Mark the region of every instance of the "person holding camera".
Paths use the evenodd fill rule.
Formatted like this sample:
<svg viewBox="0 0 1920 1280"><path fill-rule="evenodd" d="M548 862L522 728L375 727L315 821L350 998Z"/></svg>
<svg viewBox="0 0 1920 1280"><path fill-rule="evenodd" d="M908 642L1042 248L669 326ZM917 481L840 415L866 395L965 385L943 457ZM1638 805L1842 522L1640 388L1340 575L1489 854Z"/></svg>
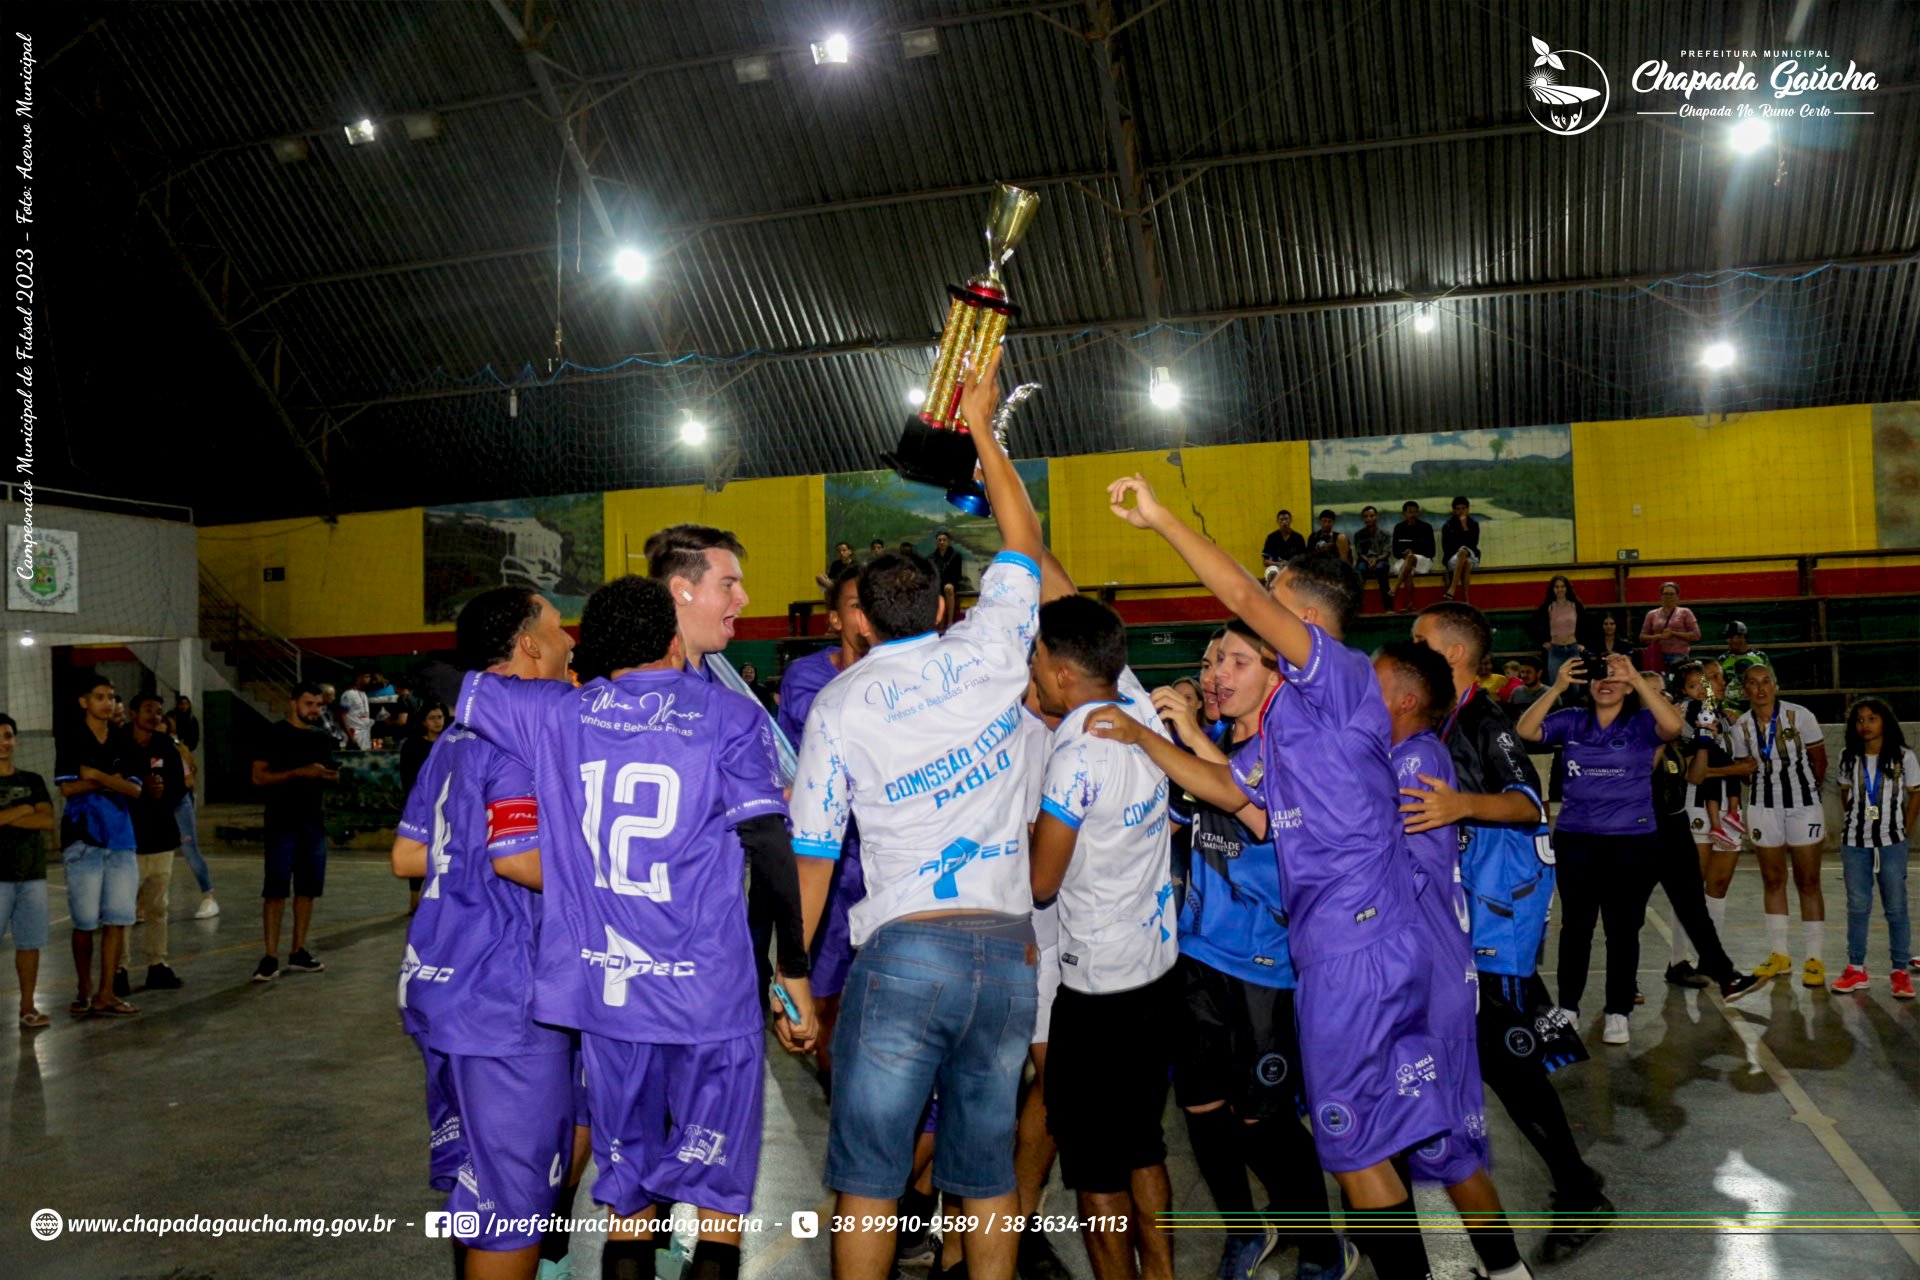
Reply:
<svg viewBox="0 0 1920 1280"><path fill-rule="evenodd" d="M1593 660L1564 664L1552 688L1521 715L1515 730L1523 740L1562 748L1565 764L1564 799L1554 833L1558 881L1565 912L1559 947L1560 1005L1576 1015L1586 986L1595 923L1604 922L1607 939L1604 1044L1625 1044L1629 1041L1628 1018L1635 1004L1640 931L1651 892L1658 879L1660 856L1652 782L1656 755L1686 730L1682 713L1661 695L1657 677L1637 671L1624 655L1612 655L1601 669ZM1588 684L1592 705L1577 709L1553 709L1575 684Z"/></svg>

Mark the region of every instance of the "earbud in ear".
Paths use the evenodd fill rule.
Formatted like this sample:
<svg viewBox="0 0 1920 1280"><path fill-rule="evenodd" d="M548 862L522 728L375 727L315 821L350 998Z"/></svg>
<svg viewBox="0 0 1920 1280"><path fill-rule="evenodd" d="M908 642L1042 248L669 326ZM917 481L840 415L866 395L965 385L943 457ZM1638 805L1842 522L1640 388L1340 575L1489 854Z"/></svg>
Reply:
<svg viewBox="0 0 1920 1280"><path fill-rule="evenodd" d="M690 592L684 590L680 593L683 601L687 602L691 602L693 598Z"/></svg>

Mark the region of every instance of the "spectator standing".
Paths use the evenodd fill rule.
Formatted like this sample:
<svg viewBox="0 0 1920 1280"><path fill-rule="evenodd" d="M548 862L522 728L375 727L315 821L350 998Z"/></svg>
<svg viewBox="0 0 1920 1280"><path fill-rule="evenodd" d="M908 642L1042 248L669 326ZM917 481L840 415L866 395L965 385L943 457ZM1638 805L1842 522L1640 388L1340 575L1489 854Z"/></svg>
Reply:
<svg viewBox="0 0 1920 1280"><path fill-rule="evenodd" d="M339 697L338 710L339 717L352 749L363 751L371 750L371 732L372 724L370 699L368 691L373 681L372 674L363 672L356 675L351 686Z"/></svg>
<svg viewBox="0 0 1920 1280"><path fill-rule="evenodd" d="M1393 597L1389 579L1393 539L1390 532L1380 527L1378 508L1368 504L1362 511L1362 528L1352 537L1351 548L1355 565L1362 579L1362 590L1368 580L1377 582L1385 611L1393 609Z"/></svg>
<svg viewBox="0 0 1920 1280"><path fill-rule="evenodd" d="M1653 798L1653 770L1661 748L1684 732L1683 716L1660 692L1650 673L1636 672L1625 657L1609 658L1607 675L1591 684L1591 708L1553 710L1558 699L1578 678L1572 665L1563 666L1559 681L1520 717L1515 730L1523 740L1562 748L1565 763L1564 800L1555 829L1554 845L1563 911L1558 973L1560 1005L1577 1016L1587 980L1595 924L1604 921L1607 945L1603 1043L1619 1045L1629 1041L1628 1018L1635 1005L1640 933L1648 900L1659 875L1658 821Z"/></svg>
<svg viewBox="0 0 1920 1280"><path fill-rule="evenodd" d="M1443 599L1467 601L1472 570L1479 564L1480 523L1470 515L1470 500L1464 496L1455 496L1451 504L1451 517L1443 527L1441 535L1441 553L1447 576L1447 587Z"/></svg>
<svg viewBox="0 0 1920 1280"><path fill-rule="evenodd" d="M40 952L46 946L48 930L46 851L43 833L54 828L54 813L46 782L37 774L17 769L13 763L18 727L10 716L0 712L0 936L11 933L15 954L14 961L19 987L19 1025L26 1030L45 1028L50 1019L38 1010L35 1001Z"/></svg>
<svg viewBox="0 0 1920 1280"><path fill-rule="evenodd" d="M317 686L322 697L322 726L332 740L336 751L350 750L350 739L340 719L340 710L335 688L332 684L322 683Z"/></svg>
<svg viewBox="0 0 1920 1280"><path fill-rule="evenodd" d="M78 698L84 718L56 744L56 782L67 802L61 820L61 838L72 929L71 945L78 979L78 992L68 1011L76 1017L131 1015L139 1011L113 992L113 983L126 943L127 928L134 923L139 875L130 802L141 794L141 776L127 732L113 723L122 706L109 680L95 675ZM95 934L101 934L101 964L97 989L91 984Z"/></svg>
<svg viewBox="0 0 1920 1280"><path fill-rule="evenodd" d="M200 725L193 711L191 700L184 695L176 698L176 703L172 716L174 727L173 735L190 751L197 751L201 735Z"/></svg>
<svg viewBox="0 0 1920 1280"><path fill-rule="evenodd" d="M197 763L191 750L179 737L176 723L169 717L167 729L181 758L183 772L184 788L174 813L180 840L179 847L189 866L201 891L202 898L194 913L195 920L216 917L221 911L213 893L213 882L208 865L199 847L197 836L197 809L195 801L195 790L197 782Z"/></svg>
<svg viewBox="0 0 1920 1280"><path fill-rule="evenodd" d="M1419 503L1410 500L1403 504L1403 520L1392 529L1391 556L1397 567L1398 580L1395 595L1399 612L1411 612L1415 603L1413 581L1416 575L1430 572L1435 554L1435 539L1433 527L1422 519Z"/></svg>
<svg viewBox="0 0 1920 1280"><path fill-rule="evenodd" d="M1662 583L1660 607L1647 611L1640 633L1640 641L1646 648L1641 665L1644 670L1665 673L1687 663L1691 643L1701 640L1701 631L1692 610L1679 604L1679 589L1675 582Z"/></svg>
<svg viewBox="0 0 1920 1280"><path fill-rule="evenodd" d="M777 700L774 694L764 686L760 679L756 665L750 662L743 662L739 668L739 674L754 698L771 714L777 712Z"/></svg>
<svg viewBox="0 0 1920 1280"><path fill-rule="evenodd" d="M1848 915L1847 936L1848 966L1832 987L1837 993L1867 990L1867 936L1877 882L1889 933L1891 993L1898 998L1913 999L1915 992L1906 966L1913 954L1907 893L1908 835L1920 814L1920 761L1906 744L1902 728L1884 699L1864 698L1849 709L1839 777L1842 794L1842 851Z"/></svg>
<svg viewBox="0 0 1920 1280"><path fill-rule="evenodd" d="M1307 539L1307 554L1332 553L1349 564L1353 564L1353 552L1347 536L1335 530L1336 513L1330 509L1324 509L1319 513L1317 530Z"/></svg>
<svg viewBox="0 0 1920 1280"><path fill-rule="evenodd" d="M1719 661L1727 686L1727 691L1723 706L1736 715L1745 711L1749 705L1744 690L1744 678L1747 670L1754 666L1774 666L1763 652L1750 648L1747 625L1743 622L1733 621L1727 624L1723 634L1729 650Z"/></svg>
<svg viewBox="0 0 1920 1280"><path fill-rule="evenodd" d="M326 967L308 950L307 939L315 900L323 893L328 848L323 818L323 788L339 779L332 752L332 739L319 728L323 714L320 688L306 682L295 686L286 718L269 727L251 765L252 785L265 791L266 848L262 911L264 950L252 980L266 983L279 975L278 946L289 891L294 898L294 929L288 969L318 973Z"/></svg>
<svg viewBox="0 0 1920 1280"><path fill-rule="evenodd" d="M845 574L857 572L859 565L855 559L851 543L840 541L835 544L833 557L828 560L822 574L816 575L815 582L823 589Z"/></svg>
<svg viewBox="0 0 1920 1280"><path fill-rule="evenodd" d="M958 621L957 594L963 583L964 561L962 553L955 547L949 534L942 530L936 536L931 562L936 571L945 603L947 624Z"/></svg>
<svg viewBox="0 0 1920 1280"><path fill-rule="evenodd" d="M1291 528L1292 515L1289 510L1281 509L1276 516L1277 528L1266 536L1262 551L1262 561L1264 566L1279 566L1296 557L1305 554L1307 549L1305 539Z"/></svg>
<svg viewBox="0 0 1920 1280"><path fill-rule="evenodd" d="M186 790L185 772L178 746L164 731L163 703L157 694L143 693L133 698L130 736L142 774L141 794L131 804L139 879L137 901L142 943L148 966L144 986L149 990L178 989L184 984L169 966L168 919L173 859L180 845L180 829L175 813ZM115 979L115 994L127 995L130 947L123 954Z"/></svg>
<svg viewBox="0 0 1920 1280"><path fill-rule="evenodd" d="M1566 575L1554 575L1550 580L1544 597L1527 622L1526 629L1533 640L1545 653L1544 679L1550 686L1557 678L1560 666L1579 655L1582 637L1587 631L1587 611Z"/></svg>

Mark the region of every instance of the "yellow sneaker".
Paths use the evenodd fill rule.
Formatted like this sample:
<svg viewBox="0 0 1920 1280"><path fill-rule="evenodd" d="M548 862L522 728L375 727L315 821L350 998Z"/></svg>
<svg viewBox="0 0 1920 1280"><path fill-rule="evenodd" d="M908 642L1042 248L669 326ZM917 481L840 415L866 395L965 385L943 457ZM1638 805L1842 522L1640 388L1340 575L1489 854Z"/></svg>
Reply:
<svg viewBox="0 0 1920 1280"><path fill-rule="evenodd" d="M1808 987L1823 987L1825 983L1825 969L1822 961L1817 958L1808 958L1805 963L1802 976L1802 985Z"/></svg>
<svg viewBox="0 0 1920 1280"><path fill-rule="evenodd" d="M1755 977L1770 978L1790 973L1793 961L1783 953L1774 952L1759 966L1753 972Z"/></svg>

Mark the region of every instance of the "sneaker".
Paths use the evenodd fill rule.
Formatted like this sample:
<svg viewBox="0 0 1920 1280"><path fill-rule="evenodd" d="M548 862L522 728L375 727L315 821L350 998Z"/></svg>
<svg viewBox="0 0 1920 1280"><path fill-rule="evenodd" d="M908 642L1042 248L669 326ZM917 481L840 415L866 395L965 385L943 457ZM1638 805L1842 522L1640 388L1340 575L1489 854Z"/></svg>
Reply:
<svg viewBox="0 0 1920 1280"><path fill-rule="evenodd" d="M1602 1038L1603 1043L1615 1045L1628 1044L1630 1037L1628 1015L1610 1013L1605 1015L1604 1028Z"/></svg>
<svg viewBox="0 0 1920 1280"><path fill-rule="evenodd" d="M1759 977L1771 978L1789 973L1792 968L1791 958L1782 953L1774 952L1769 954L1766 960L1753 971L1754 976Z"/></svg>
<svg viewBox="0 0 1920 1280"><path fill-rule="evenodd" d="M262 983L271 981L278 976L280 967L276 957L271 955L263 955L252 976L252 981Z"/></svg>
<svg viewBox="0 0 1920 1280"><path fill-rule="evenodd" d="M1920 956L1910 957L1909 968L1920 972Z"/></svg>
<svg viewBox="0 0 1920 1280"><path fill-rule="evenodd" d="M1820 988L1826 985L1825 971L1823 962L1817 958L1808 958L1803 968L1802 979L1802 985L1811 988Z"/></svg>
<svg viewBox="0 0 1920 1280"><path fill-rule="evenodd" d="M1735 1002L1767 985L1772 980L1752 974L1742 974L1720 984L1720 990L1723 1000L1729 1003Z"/></svg>
<svg viewBox="0 0 1920 1280"><path fill-rule="evenodd" d="M183 982L168 965L163 962L150 965L145 978L145 990L174 990L183 987Z"/></svg>
<svg viewBox="0 0 1920 1280"><path fill-rule="evenodd" d="M206 919L215 917L220 914L220 906L211 894L206 894L196 910L193 919Z"/></svg>
<svg viewBox="0 0 1920 1280"><path fill-rule="evenodd" d="M1297 1265L1296 1280L1349 1280L1359 1269L1361 1257L1358 1247L1343 1236L1336 1236L1340 1246L1341 1257L1339 1262L1329 1267L1302 1260Z"/></svg>
<svg viewBox="0 0 1920 1280"><path fill-rule="evenodd" d="M112 986L115 997L125 998L131 994L130 980L126 969L120 968L115 971Z"/></svg>
<svg viewBox="0 0 1920 1280"><path fill-rule="evenodd" d="M1911 976L1906 971L1894 971L1890 978L1891 993L1895 998L1906 999L1912 999L1916 997Z"/></svg>
<svg viewBox="0 0 1920 1280"><path fill-rule="evenodd" d="M540 1259L535 1280L572 1280L571 1254L558 1260Z"/></svg>
<svg viewBox="0 0 1920 1280"><path fill-rule="evenodd" d="M1736 852L1741 848L1739 838L1730 833L1723 825L1712 828L1709 834L1709 845L1712 850L1720 852Z"/></svg>
<svg viewBox="0 0 1920 1280"><path fill-rule="evenodd" d="M1259 1267L1278 1245L1278 1234L1269 1230L1251 1233L1230 1232L1224 1245L1217 1271L1218 1280L1252 1280Z"/></svg>
<svg viewBox="0 0 1920 1280"><path fill-rule="evenodd" d="M900 1230L897 1236L894 1262L896 1266L930 1266L938 1261L941 1248L941 1238L931 1232L931 1218L920 1218L917 1228Z"/></svg>
<svg viewBox="0 0 1920 1280"><path fill-rule="evenodd" d="M1683 960L1668 967L1665 972L1665 981L1671 985L1693 989L1704 989L1711 985L1710 979L1698 972L1690 962Z"/></svg>
<svg viewBox="0 0 1920 1280"><path fill-rule="evenodd" d="M304 972L322 972L325 968L325 964L319 961L304 947L291 952L287 966L289 970Z"/></svg>
<svg viewBox="0 0 1920 1280"><path fill-rule="evenodd" d="M1574 1200L1555 1192L1550 1199L1550 1209L1553 1216L1552 1227L1542 1241L1539 1257L1543 1263L1551 1264L1563 1261L1590 1243L1616 1213L1615 1205L1603 1194L1604 1181L1596 1173L1596 1188L1589 1198Z"/></svg>
<svg viewBox="0 0 1920 1280"><path fill-rule="evenodd" d="M1030 1226L1022 1232L1017 1248L1016 1273L1020 1280L1071 1280L1071 1273L1059 1257L1046 1233Z"/></svg>
<svg viewBox="0 0 1920 1280"><path fill-rule="evenodd" d="M1732 838L1737 847L1747 833L1743 820L1737 811L1723 811L1721 818L1721 826Z"/></svg>
<svg viewBox="0 0 1920 1280"><path fill-rule="evenodd" d="M1869 973L1862 967L1849 964L1838 979L1831 984L1831 989L1837 993L1847 993L1866 990L1870 984Z"/></svg>

